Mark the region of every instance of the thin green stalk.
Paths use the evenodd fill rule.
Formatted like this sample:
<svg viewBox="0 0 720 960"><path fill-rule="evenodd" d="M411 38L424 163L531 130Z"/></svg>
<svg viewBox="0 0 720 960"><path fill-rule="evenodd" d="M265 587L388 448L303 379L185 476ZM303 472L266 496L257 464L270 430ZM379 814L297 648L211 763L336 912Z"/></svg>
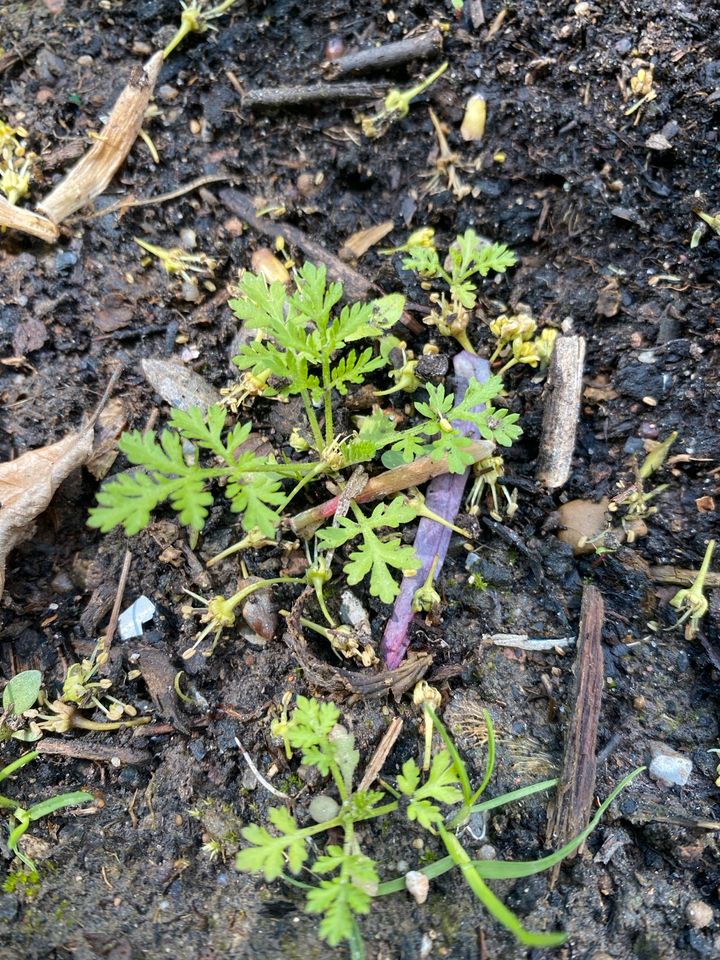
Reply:
<svg viewBox="0 0 720 960"><path fill-rule="evenodd" d="M226 602L230 609L233 609L254 592L260 589L279 584L305 583L305 578L293 577L279 577L261 580L246 586L229 598Z"/></svg>
<svg viewBox="0 0 720 960"><path fill-rule="evenodd" d="M301 394L307 419L312 432L317 452L321 453L325 446L317 417L314 410L310 396L307 389L302 388Z"/></svg>
<svg viewBox="0 0 720 960"><path fill-rule="evenodd" d="M322 363L322 372L324 391L325 436L326 446L330 446L334 439L333 419L332 408L332 394L330 384L331 380L330 369L330 362L328 357L324 355Z"/></svg>

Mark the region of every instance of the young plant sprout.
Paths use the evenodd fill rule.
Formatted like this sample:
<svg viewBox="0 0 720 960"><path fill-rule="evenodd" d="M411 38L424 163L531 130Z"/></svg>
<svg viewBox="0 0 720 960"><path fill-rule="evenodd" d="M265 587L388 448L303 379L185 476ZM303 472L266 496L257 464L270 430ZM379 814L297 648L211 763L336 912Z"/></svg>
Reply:
<svg viewBox="0 0 720 960"><path fill-rule="evenodd" d="M621 483L622 490L609 502L608 509L612 514L624 509L622 524L628 543L633 543L638 538L647 535L646 519L656 513L658 508L650 505L651 501L667 489L668 484L661 484L649 491L645 491L645 481L664 464L670 449L677 437L677 432L673 432L650 452L639 467L635 466L635 478L633 483L626 487Z"/></svg>
<svg viewBox="0 0 720 960"><path fill-rule="evenodd" d="M376 897L406 892L406 875L381 883L381 865L362 852L357 826L378 819L402 815L409 830L425 832L427 850L441 842L448 854L417 869L430 881L455 867L486 910L524 946L546 948L562 945L566 938L562 932L532 932L492 893L485 881L526 877L553 867L578 848L596 826L611 802L644 768L633 771L608 795L585 830L558 851L536 861L474 861L454 831L473 816L556 786L558 780L547 780L486 801L480 800L491 779L495 757L492 721L485 711L488 734L487 767L479 787L473 789L468 770L448 732L435 713L438 697L427 684L417 687L417 702L422 704L431 756L423 772L413 758L406 761L393 786L381 780L383 790L358 790L353 780L361 758L353 736L340 722L340 710L332 703L299 697L289 718L285 700L282 717L271 726L273 734L284 741L287 751L299 751L304 765L314 767L331 781L326 793L314 797L309 809L317 822L302 827L284 806L270 809L268 818L273 831L254 823L240 831L248 845L237 854L236 865L240 871L262 874L267 883L280 879L306 892L306 912L320 915L319 935L331 948L347 942L353 959L365 956L358 919L369 913ZM444 748L432 754L432 729L439 734ZM318 853L320 835L328 832L334 840Z"/></svg>
<svg viewBox="0 0 720 960"><path fill-rule="evenodd" d="M696 249L708 228L720 237L720 210L713 215L707 213L698 209L694 209L693 212L702 222L692 234L690 245L691 249Z"/></svg>
<svg viewBox="0 0 720 960"><path fill-rule="evenodd" d="M191 254L179 248L167 249L150 243L135 236L134 241L143 249L159 260L162 267L169 276L178 275L187 282L193 282L191 273L212 275L217 266L217 262L203 253Z"/></svg>
<svg viewBox="0 0 720 960"><path fill-rule="evenodd" d="M316 548L303 577L278 577L248 585L230 598L219 595L207 600L192 594L203 606L184 610L189 615L200 614L202 627L185 657L192 656L209 636L211 653L224 630L234 626L242 602L253 590L280 583L312 585L319 607L331 630L337 627L323 592L334 575L335 553L352 543L341 564L348 584L367 580L370 594L389 604L398 594L397 571L405 575L421 569L421 561L413 548L401 543L399 528L420 519L468 535L453 523L460 500L451 515L417 495L396 495L447 471L461 479L470 465L491 453L493 443L508 446L520 433L516 415L491 404L503 387L497 376L482 383L469 373L457 398L442 385L426 384L427 402L415 401L413 415L399 427L396 416L378 409L357 419L351 433L338 433L336 423L337 400L388 363L387 331L400 320L405 299L397 294L340 308L342 285L328 282L325 268L306 264L294 273L293 288L247 271L242 277L238 297L229 302L237 317L258 336L242 346L235 362L245 375L255 377L258 399L301 399L306 421L296 427L288 445L290 453L258 453L250 422L237 422L223 406L172 412L168 428L159 433L134 431L123 435L119 448L139 471L117 475L103 485L88 523L105 532L121 524L129 535L144 529L156 507L167 501L195 534L203 528L217 485L241 523L246 536L218 556L216 562L240 551L280 542L279 535L287 525L307 539L317 531ZM342 494L291 519L285 514L290 503L311 485L331 476ZM368 478L372 464L380 461L390 470ZM360 504L372 499L382 500L367 514ZM490 443L482 443L467 436L467 426ZM413 388L407 373L403 388Z"/></svg>
<svg viewBox="0 0 720 960"><path fill-rule="evenodd" d="M408 90L402 91L396 88L391 89L385 98L382 108L373 116L361 115L357 118L360 122L363 134L370 138L380 138L396 120L401 119L408 115L411 101L423 93L444 74L449 64L445 62L427 78Z"/></svg>
<svg viewBox="0 0 720 960"><path fill-rule="evenodd" d="M8 849L34 872L36 864L19 848L19 842L32 823L65 808L93 800L92 794L82 791L78 791L59 795L33 805L26 809L10 798L0 794L0 810L7 810L15 824L10 830L8 841ZM20 757L0 770L0 783L38 757L38 753L34 751Z"/></svg>
<svg viewBox="0 0 720 960"><path fill-rule="evenodd" d="M442 335L454 337L463 349L470 353L476 352L468 339L467 327L477 302L477 288L476 277L487 277L490 272L503 273L517 262L516 255L503 244L489 243L482 240L473 229L467 229L450 247L445 266L441 262L435 246L420 245L409 247L402 265L407 269L413 270L430 285L431 281L440 281L447 287L449 296L444 291L432 293L430 299L436 305L425 322L437 328Z"/></svg>
<svg viewBox="0 0 720 960"><path fill-rule="evenodd" d="M704 586L710 567L716 543L714 539L708 542L703 561L697 576L691 587L679 590L670 601L670 606L682 613L674 627L685 623L684 637L688 640L694 639L698 635L700 621L708 611L708 602L704 594Z"/></svg>
<svg viewBox="0 0 720 960"><path fill-rule="evenodd" d="M237 0L225 0L216 6L206 10L203 0L192 0L188 4L184 0L180 0L182 9L180 26L175 34L163 51L163 58L167 59L171 52L191 33L204 33L208 31L217 29L211 21L221 17Z"/></svg>

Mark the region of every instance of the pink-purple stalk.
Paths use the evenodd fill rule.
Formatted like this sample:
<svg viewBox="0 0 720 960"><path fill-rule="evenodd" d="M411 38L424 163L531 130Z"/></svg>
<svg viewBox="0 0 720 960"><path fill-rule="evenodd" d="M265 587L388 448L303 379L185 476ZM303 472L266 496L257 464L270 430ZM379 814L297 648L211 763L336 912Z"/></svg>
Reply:
<svg viewBox="0 0 720 960"><path fill-rule="evenodd" d="M404 577L381 642L381 653L388 669L396 669L403 660L409 645L409 629L415 615L412 607L415 591L424 584L437 557L433 580L438 578L446 556L452 534L449 528L433 520L422 518L419 522L414 545L422 567L413 575ZM453 524L460 508L470 471L469 467L463 474L444 474L433 478L427 489L425 501L427 508ZM487 360L463 350L453 358L456 383L455 390L455 402L459 403L464 396L471 378L483 383L490 377L490 369ZM479 438L476 426L465 421L456 421L452 424L468 437Z"/></svg>

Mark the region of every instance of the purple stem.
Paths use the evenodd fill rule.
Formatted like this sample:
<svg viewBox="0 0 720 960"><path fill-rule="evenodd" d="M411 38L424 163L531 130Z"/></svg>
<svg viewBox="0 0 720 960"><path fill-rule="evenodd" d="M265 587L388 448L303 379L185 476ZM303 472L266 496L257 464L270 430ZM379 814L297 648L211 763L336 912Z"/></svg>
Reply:
<svg viewBox="0 0 720 960"><path fill-rule="evenodd" d="M412 609L412 603L415 592L427 579L436 555L438 559L432 580L437 580L444 562L452 534L448 527L424 517L419 522L415 540L416 553L421 563L421 568L412 576L404 577L381 642L381 652L387 667L395 670L402 661L409 645L409 628L415 615ZM426 494L426 507L453 524L460 509L470 468L462 474L445 474L434 478L429 484ZM489 377L490 371L488 361L464 350L453 358L456 384L455 397L456 405L463 399L471 377L483 384ZM480 437L476 426L465 421L456 421L452 424L466 436L476 439Z"/></svg>

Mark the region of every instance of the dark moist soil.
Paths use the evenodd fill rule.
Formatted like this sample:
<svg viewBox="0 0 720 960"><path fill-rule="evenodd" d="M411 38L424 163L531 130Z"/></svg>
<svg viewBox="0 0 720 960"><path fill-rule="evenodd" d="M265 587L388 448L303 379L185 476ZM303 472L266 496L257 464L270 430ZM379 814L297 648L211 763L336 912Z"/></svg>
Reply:
<svg viewBox="0 0 720 960"><path fill-rule="evenodd" d="M720 956L717 839L717 678L704 647L675 632L650 633L648 621L672 624L671 588L652 583L649 563L697 567L718 519L711 498L718 495L717 286L720 239L709 233L691 250L696 208L715 213L718 203L720 63L713 45L720 23L715 3L513 4L492 37L488 32L502 5L485 0L485 25L476 29L447 4L244 4L241 0L213 34L188 40L164 67L156 90L161 116L148 126L162 158L157 167L140 140L97 209L120 197L162 194L205 174L225 175L335 253L355 230L392 218L396 228L384 243L402 243L411 229L431 224L445 244L468 226L517 250L522 264L485 290L487 315L524 302L547 324L571 328L587 338L587 383L571 480L555 498L534 489L534 474L543 410L543 383L524 367L509 374L507 403L520 414L525 434L507 455L507 472L520 485L520 506L512 525L530 555L480 526L478 548L488 589L470 587L459 539L442 578L442 623L417 630L415 641L451 679L441 682L447 719L476 776L482 772L480 708L489 708L497 728L500 750L493 795L558 772L575 656L504 650L481 641L496 630L552 638L576 633L582 585L592 581L606 598L605 673L596 793L601 799L661 741L691 758L695 767L686 788L662 786L643 775L616 801L582 855L564 866L554 890L545 876L493 885L528 927L569 931L563 958ZM103 538L84 526L98 483L87 473L66 481L29 542L11 555L2 609L1 677L38 667L51 691L106 627L126 548L133 554L123 606L145 593L159 608L142 639L113 643L114 694L154 717L155 730L68 738L67 749L95 744L132 753L119 766L64 757L43 757L7 788L28 804L63 790L86 788L97 797L94 814L54 816L34 826L31 852L40 864L40 886L23 889L4 846L5 892L0 894L1 958L309 958L327 956L296 890L236 874L232 859L241 825L262 819L273 798L256 784L234 745L237 734L261 771L277 766L276 786L295 792L301 781L269 733L269 711L285 693L313 693L280 638L262 648L228 636L211 659L181 660L194 628L180 614L184 586L205 594L232 590L238 569L231 562L209 576L201 564L236 537L231 515L218 507L194 552L170 513L131 541L116 532ZM8 233L1 238L2 460L56 441L94 408L119 360L126 363L118 393L134 428L169 410L141 375L140 358L173 358L220 388L231 377L227 349L237 328L223 298L201 288L200 303L184 301L180 285L140 259L134 236L174 247L183 229L195 230L199 249L220 261L214 280L220 292L264 241L223 208L217 183L170 202L73 222L54 248ZM0 115L21 119L41 160L33 197L47 193L108 112L133 68L170 37L179 15L175 1L67 3L57 16L38 1L4 4L2 46L20 59L3 67ZM342 36L348 48L397 39L438 17L446 24L447 74L382 139L369 141L341 105L254 115L243 110L229 73L245 87L316 81L327 41ZM420 908L401 895L380 900L362 926L369 958L515 958L545 955L522 949L486 915L456 875L433 881L429 901ZM574 559L548 528L548 520L562 499L612 497L644 440L679 433L646 538L611 555ZM343 702L343 714L367 758L394 715L405 717L404 731L384 768L390 777L420 745L416 710L405 700ZM545 852L546 795L536 795L491 819L487 839L501 858L529 859ZM476 169L461 174L475 192L459 203L450 193L423 194L435 142L427 105L448 125L451 148ZM386 879L421 862L414 831L399 819L361 837ZM369 252L357 266L369 278L422 302L424 294L394 259ZM482 144L465 144L457 133L465 102L477 90L488 98L488 129ZM636 59L653 65L657 97L636 117L623 115ZM167 688L181 667L209 706L186 708ZM688 922L690 900L704 900L717 918L701 930ZM372 78L405 86L422 73L418 65ZM718 618L709 616L702 627L706 646L718 642ZM282 440L288 417L257 424ZM478 321L470 336L487 351L490 340ZM294 810L303 819L312 790L304 788ZM645 142L661 132L670 144L651 150ZM389 609L370 603L374 623L381 624ZM264 555L248 555L251 572L263 571ZM220 840L221 854L212 860L202 844ZM15 741L2 746L6 761L21 753Z"/></svg>

